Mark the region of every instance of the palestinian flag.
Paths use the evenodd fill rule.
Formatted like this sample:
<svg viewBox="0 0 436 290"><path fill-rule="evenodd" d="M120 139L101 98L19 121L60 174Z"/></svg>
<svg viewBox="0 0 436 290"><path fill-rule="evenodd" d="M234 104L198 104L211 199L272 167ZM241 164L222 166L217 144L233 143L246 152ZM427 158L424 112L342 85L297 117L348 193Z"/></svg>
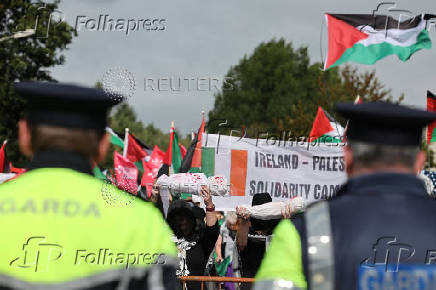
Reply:
<svg viewBox="0 0 436 290"><path fill-rule="evenodd" d="M342 143L342 138L344 134L344 128L331 116L320 107L318 109L309 138L309 142L318 141L322 143Z"/></svg>
<svg viewBox="0 0 436 290"><path fill-rule="evenodd" d="M135 162L139 161L146 157L148 154L130 133L129 135L128 133L127 155L126 156L129 161Z"/></svg>
<svg viewBox="0 0 436 290"><path fill-rule="evenodd" d="M146 188L147 197L150 198L151 194L152 186L155 180L155 178L152 171L147 165L143 159L143 165L144 171L143 175L141 179L141 186Z"/></svg>
<svg viewBox="0 0 436 290"><path fill-rule="evenodd" d="M205 121L203 116L201 125L185 156L183 159L180 170L181 173L185 173L189 171L189 172L196 173L202 172L202 138L205 127Z"/></svg>
<svg viewBox="0 0 436 290"><path fill-rule="evenodd" d="M390 16L382 15L362 14L325 14L328 30L328 50L324 68L325 70L339 65L346 62L352 62L364 64L373 64L389 55L396 54L400 60L406 61L418 50L431 48L431 42L428 31L426 29L427 15L421 15L400 22Z"/></svg>
<svg viewBox="0 0 436 290"><path fill-rule="evenodd" d="M169 169L169 174L179 173L180 167L181 167L182 159L181 151L179 146L177 134L174 129L174 128L173 124L170 131L170 143L168 148L165 154L164 160L164 164L168 165Z"/></svg>
<svg viewBox="0 0 436 290"><path fill-rule="evenodd" d="M124 157L116 151L114 151L114 166L116 186L121 189L125 191L129 192L137 196L137 190L138 188L137 181L139 173L134 163Z"/></svg>
<svg viewBox="0 0 436 290"><path fill-rule="evenodd" d="M427 144L429 144L436 141L436 130L434 130L436 126L436 121L433 121L432 123L427 126ZM427 91L427 111L432 112L436 112L436 96L432 93L429 91Z"/></svg>
<svg viewBox="0 0 436 290"><path fill-rule="evenodd" d="M147 194L149 198L150 197L151 191L151 187L158 175L159 170L162 166L165 153L161 151L157 145L155 145L154 149L151 155L150 155L142 160L143 166L144 172L143 170L143 175L141 181L141 186L145 186L147 190Z"/></svg>
<svg viewBox="0 0 436 290"><path fill-rule="evenodd" d="M110 142L114 145L118 146L122 148L124 148L124 142L122 137L121 137L110 128L108 127L106 127L106 132L109 133L111 137Z"/></svg>

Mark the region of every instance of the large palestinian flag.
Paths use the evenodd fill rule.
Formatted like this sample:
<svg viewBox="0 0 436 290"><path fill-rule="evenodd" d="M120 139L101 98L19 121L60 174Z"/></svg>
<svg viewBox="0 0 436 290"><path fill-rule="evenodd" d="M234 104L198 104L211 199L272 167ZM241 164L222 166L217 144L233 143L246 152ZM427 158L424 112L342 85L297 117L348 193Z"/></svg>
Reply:
<svg viewBox="0 0 436 290"><path fill-rule="evenodd" d="M364 64L373 64L379 60L389 55L396 54L400 60L407 61L413 53L424 48L428 49L431 48L431 41L426 26L426 15L421 15L400 22L392 17L384 15L360 14L325 14L328 28L328 50L325 62L324 69L328 69L339 65L346 62L352 62Z"/></svg>

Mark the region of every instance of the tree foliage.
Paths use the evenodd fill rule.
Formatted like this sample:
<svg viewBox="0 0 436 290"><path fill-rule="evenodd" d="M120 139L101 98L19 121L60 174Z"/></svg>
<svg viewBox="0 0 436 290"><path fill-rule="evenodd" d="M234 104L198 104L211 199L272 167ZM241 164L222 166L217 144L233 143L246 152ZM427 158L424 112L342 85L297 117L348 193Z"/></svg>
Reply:
<svg viewBox="0 0 436 290"><path fill-rule="evenodd" d="M63 64L65 59L61 52L66 49L75 34L74 29L65 22L54 22L51 13L57 9L59 1L49 4L33 3L29 0L4 0L0 5L0 38L6 37L23 30L36 27L35 35L25 38L11 39L0 42L0 140L8 139L8 154L15 166L23 166L25 161L19 151L17 141L17 122L23 113L24 103L14 92L13 83L17 81L54 81L47 69L53 66Z"/></svg>
<svg viewBox="0 0 436 290"><path fill-rule="evenodd" d="M326 71L322 71L320 62L311 64L306 47L293 48L292 43L288 43L283 39L278 40L274 39L266 43L261 43L250 56L245 55L237 65L231 67L226 75L230 81L232 90L223 90L215 96L214 108L209 113L209 121L219 119L226 119L230 128L246 128L247 135L253 137L260 131L287 131L291 130L292 136L308 136L319 105L334 115L333 108L337 102L352 101L359 95L365 100L381 100L394 101L391 91L385 88L376 77L374 72L359 73L356 69L346 66L340 70L336 68ZM215 132L219 129L215 126L209 128L209 132ZM398 101L402 101L402 95Z"/></svg>

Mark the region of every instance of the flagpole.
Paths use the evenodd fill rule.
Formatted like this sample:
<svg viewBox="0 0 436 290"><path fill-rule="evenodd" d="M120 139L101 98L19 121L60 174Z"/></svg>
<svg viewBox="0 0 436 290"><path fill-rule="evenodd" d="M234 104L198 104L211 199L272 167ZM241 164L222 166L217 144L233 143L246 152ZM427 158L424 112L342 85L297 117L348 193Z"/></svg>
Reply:
<svg viewBox="0 0 436 290"><path fill-rule="evenodd" d="M128 144L129 128L125 128L125 135L124 142L123 157L126 157L127 155L128 148Z"/></svg>
<svg viewBox="0 0 436 290"><path fill-rule="evenodd" d="M208 136L208 132L207 134L206 131L206 127L205 127L202 133L206 133L206 140L205 142L205 146L207 146ZM205 119L205 113L203 109L201 113L202 115L202 123Z"/></svg>
<svg viewBox="0 0 436 290"><path fill-rule="evenodd" d="M343 135L345 135L342 137L345 137L346 134L348 129L349 121L350 120L347 120ZM359 93L354 101L354 104L358 104L360 101L360 96Z"/></svg>
<svg viewBox="0 0 436 290"><path fill-rule="evenodd" d="M174 171L172 163L172 157L173 153L172 150L174 139L173 135L174 131L175 123L174 121L171 121L170 138L170 143L169 147L170 153L168 163L169 161L169 170L168 175L174 174Z"/></svg>

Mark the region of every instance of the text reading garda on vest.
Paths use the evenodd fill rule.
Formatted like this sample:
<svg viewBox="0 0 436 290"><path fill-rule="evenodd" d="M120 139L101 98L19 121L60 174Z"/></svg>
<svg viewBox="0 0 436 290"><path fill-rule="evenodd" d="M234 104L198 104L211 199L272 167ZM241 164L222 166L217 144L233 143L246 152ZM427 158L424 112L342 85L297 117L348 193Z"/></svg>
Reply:
<svg viewBox="0 0 436 290"><path fill-rule="evenodd" d="M45 199L41 200L33 199L18 200L10 198L0 200L0 215L11 214L32 214L36 215L51 214L62 215L65 217L89 217L100 218L100 211L96 203L92 202L86 202L70 199L63 200L55 199Z"/></svg>

